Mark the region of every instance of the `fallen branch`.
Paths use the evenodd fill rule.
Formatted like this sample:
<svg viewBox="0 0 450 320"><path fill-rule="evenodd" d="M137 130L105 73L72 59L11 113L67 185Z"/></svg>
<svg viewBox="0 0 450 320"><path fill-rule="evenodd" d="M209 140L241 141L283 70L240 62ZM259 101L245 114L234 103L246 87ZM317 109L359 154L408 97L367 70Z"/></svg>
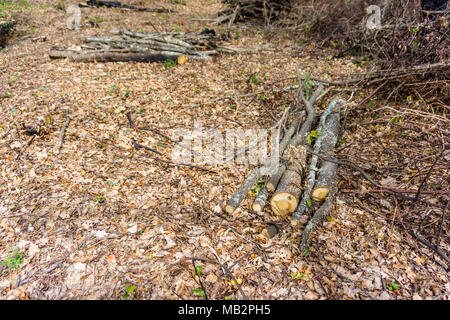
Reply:
<svg viewBox="0 0 450 320"><path fill-rule="evenodd" d="M249 175L244 181L238 190L233 193L228 202L225 208L226 212L232 214L237 208L248 193L251 188L263 175L264 171L260 168L256 168L251 171ZM280 131L283 123L289 111L288 107L283 114L282 119L281 117L280 121L275 125L278 126L276 141L279 141ZM270 166L271 159L269 158L265 166Z"/></svg>
<svg viewBox="0 0 450 320"><path fill-rule="evenodd" d="M218 265L222 270L224 273L231 277L241 294L244 300L248 300L248 298L242 289L240 285L235 277L229 268L225 265L217 261L205 258L195 257L186 257L186 259L195 260L206 262Z"/></svg>
<svg viewBox="0 0 450 320"><path fill-rule="evenodd" d="M152 152L153 153L155 153L159 155L162 155L162 153L160 153L160 152L156 150L145 146L138 143L133 139L132 138L132 143L135 149L138 150L142 148Z"/></svg>
<svg viewBox="0 0 450 320"><path fill-rule="evenodd" d="M65 109L65 112L66 120L62 128L61 129L59 137L56 145L55 154L59 154L61 149L64 135L66 129L70 121L70 119L68 113L68 109Z"/></svg>
<svg viewBox="0 0 450 320"><path fill-rule="evenodd" d="M261 177L261 173L259 169L259 168L252 170L249 175L244 181L241 185L239 189L233 193L233 194L230 198L225 208L226 212L230 214L232 214L240 204L242 201L247 195L249 191L256 183Z"/></svg>
<svg viewBox="0 0 450 320"><path fill-rule="evenodd" d="M330 152L334 147L338 140L339 126L339 111L335 111L335 107L341 104L345 104L346 100L338 99L331 102L328 107L321 116L319 125L316 131L319 135L314 145L314 152L319 153L319 152L326 153ZM296 225L309 206L310 197L316 182L316 175L318 159L318 156L314 155L311 158L308 172L308 176L306 180L306 188L304 191L302 199L296 211L293 216L292 223ZM333 163L328 162L323 162L321 167L325 166L323 170L321 169L320 183L322 188L324 183L329 183L324 186L329 187L330 183L328 175L336 171L337 166Z"/></svg>
<svg viewBox="0 0 450 320"><path fill-rule="evenodd" d="M54 59L67 58L71 61L76 62L128 62L132 61L137 62L161 62L170 60L177 61L178 56L173 55L157 54L151 53L129 52L118 52L104 51L92 52L84 53L79 51L53 47L50 51L50 58Z"/></svg>
<svg viewBox="0 0 450 320"><path fill-rule="evenodd" d="M330 188L330 191L325 201L315 213L308 223L303 231L301 241L299 245L299 250L303 253L306 251L307 245L312 232L322 220L330 211L333 202L337 192L337 183L336 180Z"/></svg>
<svg viewBox="0 0 450 320"><path fill-rule="evenodd" d="M170 9L162 8L154 8L136 7L127 5L123 5L121 2L117 1L112 1L94 0L90 0L85 4L79 4L80 6L85 7L91 6L98 7L117 8L131 10L150 12L161 13L170 13L171 11Z"/></svg>

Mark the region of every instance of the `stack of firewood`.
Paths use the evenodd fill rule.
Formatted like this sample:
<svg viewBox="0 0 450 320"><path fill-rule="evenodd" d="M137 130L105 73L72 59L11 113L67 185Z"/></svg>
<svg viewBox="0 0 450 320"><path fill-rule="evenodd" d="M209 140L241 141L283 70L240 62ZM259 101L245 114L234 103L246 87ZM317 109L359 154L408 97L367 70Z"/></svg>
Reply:
<svg viewBox="0 0 450 320"><path fill-rule="evenodd" d="M75 45L68 47L53 47L50 52L50 58L68 58L73 61L84 62L136 61L141 62L157 62L169 60L180 61L180 56L194 59L205 60L211 59L211 57L222 52L227 53L236 53L234 49L221 46L221 42L225 40L224 36L218 35L211 29L207 29L199 34L175 32L151 33L145 33L133 32L126 30L116 31L112 31L113 36L109 37L99 36L91 36L81 37L85 44L79 46Z"/></svg>
<svg viewBox="0 0 450 320"><path fill-rule="evenodd" d="M280 159L277 172L265 178L266 182L261 188L252 205L252 210L262 212L268 201L274 214L286 217L292 216L291 223L296 226L303 215L307 214L312 217L305 228L300 246L301 250L305 250L310 234L315 227L329 211L337 189L337 162L327 157L333 150L338 140L340 109L347 101L341 99L333 100L320 116L314 106L325 94L323 85L319 85L312 95L306 99L304 89L304 83L297 69L299 84L299 94L305 106L305 110L296 114L279 140L279 149ZM264 173L259 167L252 170L240 187L230 198L225 209L231 215L237 208L253 186L264 177ZM280 128L283 127L283 118L280 122ZM315 130L312 130L318 120Z"/></svg>

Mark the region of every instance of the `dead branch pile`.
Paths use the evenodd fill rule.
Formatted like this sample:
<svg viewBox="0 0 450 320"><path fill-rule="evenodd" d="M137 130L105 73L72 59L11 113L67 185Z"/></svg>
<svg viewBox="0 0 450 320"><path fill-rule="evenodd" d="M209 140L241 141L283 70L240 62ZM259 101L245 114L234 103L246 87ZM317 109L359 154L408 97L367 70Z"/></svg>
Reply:
<svg viewBox="0 0 450 320"><path fill-rule="evenodd" d="M449 96L449 88L450 68L449 23L450 11L446 1L438 0L389 1L377 0L340 0L336 1L314 0L301 0L291 12L291 16L282 21L284 28L298 31L305 37L319 46L326 44L337 50L336 57L351 56L362 62L369 61L376 70L351 76L342 83L361 89L373 89L372 94L367 98L372 98L375 94L387 103L391 102L404 101L411 95L411 88L422 97L425 103L445 106Z"/></svg>
<svg viewBox="0 0 450 320"><path fill-rule="evenodd" d="M253 21L269 23L280 18L285 13L290 11L292 7L292 0L277 0L279 1L271 0L223 0L222 2L230 7L219 13L219 17L223 22L230 19L239 22Z"/></svg>
<svg viewBox="0 0 450 320"><path fill-rule="evenodd" d="M180 62L180 57L186 57L194 59L205 60L211 59L211 57L220 53L235 53L235 49L227 48L218 44L225 39L223 36L216 36L214 30L208 30L198 34L174 32L154 33L145 33L133 32L126 30L112 31L113 36L109 37L99 36L87 36L82 38L85 44L78 46L73 45L67 48L53 47L50 53L50 58L68 58L73 61L82 62L89 62L96 61L100 62L115 61L125 61L154 62L172 60Z"/></svg>
<svg viewBox="0 0 450 320"><path fill-rule="evenodd" d="M225 209L230 215L234 212L255 184L262 179L266 181L260 189L253 203L252 209L259 212L263 211L268 201L273 213L283 217L293 214L291 223L296 226L303 215L314 215L305 229L305 233L300 244L300 248L303 252L306 248L310 234L324 216L328 214L337 189L337 163L319 160L320 155L331 153L337 143L339 134L339 109L348 101L337 99L331 102L326 110L320 116L314 104L320 100L323 95L323 85L319 85L310 97L305 97L304 82L297 67L299 86L298 93L305 106L305 110L291 112L292 118L288 126L284 126L291 111L287 109L278 123L278 131L275 139L278 143L278 150L275 145L275 152L279 152L280 157L274 166L273 157L269 158L264 167L271 166L271 173L267 177L267 173L259 168L253 169L237 191L230 198ZM313 153L309 146L313 144ZM319 123L315 126L318 119L320 119ZM315 208L319 209L314 213Z"/></svg>
<svg viewBox="0 0 450 320"><path fill-rule="evenodd" d="M283 21L293 29L298 30L311 39L318 40L323 44L327 43L341 50L341 55L347 54L362 55L377 63L384 68L400 66L404 67L429 63L436 63L448 59L449 55L449 50L448 20L449 10L445 11L428 13L421 9L428 8L422 1L406 1L363 0L313 1L306 0L300 1L290 18ZM442 4L436 8L446 8Z"/></svg>

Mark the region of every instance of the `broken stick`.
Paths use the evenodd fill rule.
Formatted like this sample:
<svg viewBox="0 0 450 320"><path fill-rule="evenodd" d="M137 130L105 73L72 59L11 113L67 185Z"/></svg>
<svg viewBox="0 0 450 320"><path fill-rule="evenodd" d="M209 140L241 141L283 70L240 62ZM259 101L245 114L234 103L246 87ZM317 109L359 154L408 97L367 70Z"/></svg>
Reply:
<svg viewBox="0 0 450 320"><path fill-rule="evenodd" d="M56 146L55 154L59 154L62 146L63 139L65 132L66 129L70 121L70 119L68 113L68 109L65 109L65 112L66 120L60 132L60 133Z"/></svg>

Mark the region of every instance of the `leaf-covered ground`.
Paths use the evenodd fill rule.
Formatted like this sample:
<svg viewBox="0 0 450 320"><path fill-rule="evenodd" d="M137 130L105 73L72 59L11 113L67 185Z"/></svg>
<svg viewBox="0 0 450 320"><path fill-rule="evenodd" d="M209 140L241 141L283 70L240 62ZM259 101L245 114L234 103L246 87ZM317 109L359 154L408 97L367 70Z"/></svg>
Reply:
<svg viewBox="0 0 450 320"><path fill-rule="evenodd" d="M203 299L199 276L209 299L305 299L449 299L450 285L446 262L399 226L402 217L415 215L418 206L381 193L371 192L374 187L351 169L340 168L341 191L330 215L313 234L308 255L303 257L297 248L302 233L271 213L258 214L249 210L251 194L231 217L223 211L226 201L248 173L248 168L228 165L204 166L216 173L188 167L177 167L154 159L150 151L133 148L132 140L161 152L169 160L173 145L157 132L169 135L172 129L192 127L194 121L201 121L204 127L223 131L232 128L269 128L281 116L284 107L295 99L295 92L274 95L271 91L294 83L296 65L324 80L364 70L366 66L351 58L336 59L326 50L278 35L267 37L263 28L238 24L230 29L229 45L245 48L262 46L266 49L255 53L219 56L211 62L192 61L174 66L162 63L74 63L63 60L49 60L50 46L79 44L81 35L108 35L111 30L200 32L212 24L190 18L215 18L222 7L219 0L160 1L126 1L137 6L172 8L172 13L154 13L102 8L82 8L82 28L70 31L66 26L67 15L59 3L40 0L10 4L0 1L3 17L13 16L20 21L17 38L0 53L0 254L0 299ZM349 111L338 153L368 170L381 184L395 188L416 189L435 160L437 146L445 143L448 120L445 113L410 112L392 107ZM425 194L426 201L437 205L427 208L425 226L438 226L447 194ZM448 163L444 159L436 164L430 179L437 189L448 191ZM265 91L255 99L224 99L208 104L209 99ZM269 240L263 231L270 222L280 223L284 230ZM59 155L56 144L66 119L65 108L70 119ZM440 249L449 255L448 228L444 222ZM335 96L350 98L349 91L333 91L320 105L321 110ZM40 135L27 135L24 125L40 131ZM129 129L127 111L137 128ZM416 148L409 152L405 147L405 140ZM227 28L223 26L213 26L219 33ZM364 97L357 93L354 105ZM416 99L415 95L408 102L412 107ZM230 272L240 285L235 284Z"/></svg>

